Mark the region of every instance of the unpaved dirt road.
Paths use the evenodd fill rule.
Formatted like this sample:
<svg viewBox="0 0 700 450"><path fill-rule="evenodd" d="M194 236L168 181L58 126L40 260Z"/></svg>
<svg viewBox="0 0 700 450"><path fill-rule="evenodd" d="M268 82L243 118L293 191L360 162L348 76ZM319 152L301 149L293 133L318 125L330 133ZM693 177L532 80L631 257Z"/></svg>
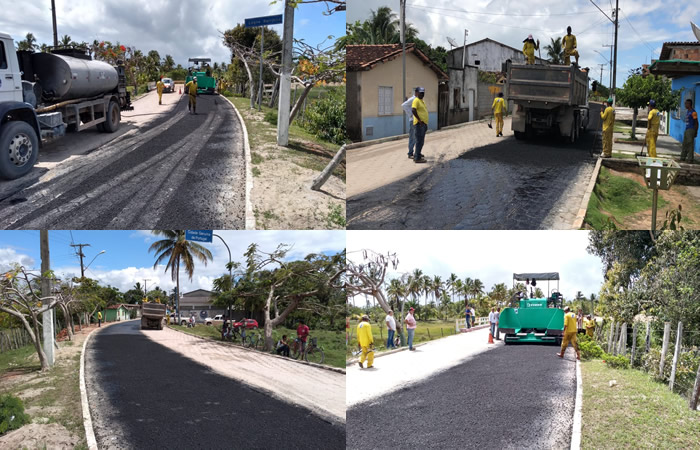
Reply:
<svg viewBox="0 0 700 450"><path fill-rule="evenodd" d="M130 321L115 325L93 336L86 350L86 381L91 414L99 447L107 449L136 448L314 448L344 449L345 375L251 352L228 345L205 341L170 329L141 331L139 321ZM338 415L337 420L331 420L331 414ZM334 397L341 397L340 402L334 402Z"/></svg>
<svg viewBox="0 0 700 450"><path fill-rule="evenodd" d="M188 115L186 96L164 94L165 105L159 108L155 92L134 102L134 111L123 112L125 131L120 130L114 139L106 142L111 136L88 130L48 145L41 150L39 164L27 175L17 180L0 180L0 229L156 229L175 226L185 229L245 229L245 160L242 127L234 110L229 103L219 96L199 95L197 115Z"/></svg>

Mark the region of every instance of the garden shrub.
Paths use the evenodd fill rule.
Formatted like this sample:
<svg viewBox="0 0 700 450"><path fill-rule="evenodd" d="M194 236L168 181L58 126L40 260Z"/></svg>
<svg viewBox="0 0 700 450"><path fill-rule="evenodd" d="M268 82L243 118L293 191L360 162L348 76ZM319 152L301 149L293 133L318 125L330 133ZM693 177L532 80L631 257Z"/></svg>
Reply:
<svg viewBox="0 0 700 450"><path fill-rule="evenodd" d="M697 374L697 370L700 365L700 354L697 347L691 347L689 348L683 348L679 356L674 383L674 390L692 390L695 378ZM658 372L661 356L661 349L657 347L652 347L649 352L642 359L642 368L657 379L665 383L669 382L672 369L674 350L674 346L670 344L665 359L663 375L659 376Z"/></svg>
<svg viewBox="0 0 700 450"><path fill-rule="evenodd" d="M0 396L0 436L10 431L17 429L30 422L30 417L24 411L24 406L20 398L9 395Z"/></svg>
<svg viewBox="0 0 700 450"><path fill-rule="evenodd" d="M594 341L589 338L588 339L584 339L579 343L579 347L582 359L598 359L603 357L604 353L603 349Z"/></svg>
<svg viewBox="0 0 700 450"><path fill-rule="evenodd" d="M333 89L327 91L325 97L314 102L305 110L303 118L299 119L300 126L320 139L340 145L344 144L347 138L346 129L346 101L344 89Z"/></svg>
<svg viewBox="0 0 700 450"><path fill-rule="evenodd" d="M277 120L278 114L277 116L277 111L267 111L264 117L264 120L269 123L276 126L277 124Z"/></svg>
<svg viewBox="0 0 700 450"><path fill-rule="evenodd" d="M605 363L610 367L614 368L629 369L629 360L627 357L620 355L615 356L608 354L604 354L603 357Z"/></svg>

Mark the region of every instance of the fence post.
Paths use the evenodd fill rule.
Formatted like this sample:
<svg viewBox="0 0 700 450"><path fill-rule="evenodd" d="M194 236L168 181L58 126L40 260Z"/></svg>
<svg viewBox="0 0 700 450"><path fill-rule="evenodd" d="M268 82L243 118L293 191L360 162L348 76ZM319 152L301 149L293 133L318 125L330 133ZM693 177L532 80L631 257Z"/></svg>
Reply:
<svg viewBox="0 0 700 450"><path fill-rule="evenodd" d="M659 371L659 377L663 379L663 371L665 363L665 358L668 348L669 341L670 335L670 322L664 322L664 332L662 348Z"/></svg>
<svg viewBox="0 0 700 450"><path fill-rule="evenodd" d="M649 321L648 320L646 330L645 349L645 353L648 353L650 349L650 340L651 326L651 322Z"/></svg>
<svg viewBox="0 0 700 450"><path fill-rule="evenodd" d="M613 356L618 354L619 344L619 337L621 329L621 324L617 324L614 328L613 333L613 343L612 341L613 347L612 352Z"/></svg>
<svg viewBox="0 0 700 450"><path fill-rule="evenodd" d="M431 329L427 328L426 327L429 339L430 340L431 340L430 331L430 330Z"/></svg>
<svg viewBox="0 0 700 450"><path fill-rule="evenodd" d="M623 356L627 355L626 354L626 346L627 330L627 326L626 322L623 322L620 327L619 340L618 345L618 349L617 353Z"/></svg>
<svg viewBox="0 0 700 450"><path fill-rule="evenodd" d="M694 385L693 391L691 395L689 404L690 408L694 411L697 409L698 403L700 399L700 367L699 365Z"/></svg>
<svg viewBox="0 0 700 450"><path fill-rule="evenodd" d="M614 320L612 321L611 322L610 329L610 333L608 337L607 348L607 353L611 354L612 352L612 344L614 336L615 324Z"/></svg>
<svg viewBox="0 0 700 450"><path fill-rule="evenodd" d="M440 328L441 332L441 336L444 337L444 335L442 327Z"/></svg>
<svg viewBox="0 0 700 450"><path fill-rule="evenodd" d="M682 335L683 325L681 321L678 324L676 344L672 365L672 369L669 384L669 389L673 391L673 387L675 379L677 365L680 354L681 344L682 346Z"/></svg>
<svg viewBox="0 0 700 450"><path fill-rule="evenodd" d="M637 336L638 326L638 322L634 322L633 329L632 349L631 352L631 366L634 366L634 364L636 353L636 346Z"/></svg>

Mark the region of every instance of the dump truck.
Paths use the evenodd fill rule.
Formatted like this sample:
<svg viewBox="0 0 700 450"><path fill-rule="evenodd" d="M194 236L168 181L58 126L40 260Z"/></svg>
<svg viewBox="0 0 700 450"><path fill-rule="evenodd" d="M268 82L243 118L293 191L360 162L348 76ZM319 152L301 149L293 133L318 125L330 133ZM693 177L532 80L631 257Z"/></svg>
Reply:
<svg viewBox="0 0 700 450"><path fill-rule="evenodd" d="M189 68L185 83L190 82L196 75L198 88L197 91L198 94L214 94L216 90L216 79L211 76L210 70L202 70L201 65L203 63L209 64L211 60L210 58L190 58L189 61L195 65Z"/></svg>
<svg viewBox="0 0 700 450"><path fill-rule="evenodd" d="M69 131L78 132L95 126L99 131L113 133L120 127L121 111L132 110L130 96L126 89L125 66L119 62L115 67L105 62L93 60L86 54L84 49L67 47L53 48L47 53L38 53L27 51L16 51L13 40L8 34L0 33L0 178L13 179L18 178L29 172L37 161L39 150L45 143L62 137Z"/></svg>
<svg viewBox="0 0 700 450"><path fill-rule="evenodd" d="M559 291L559 275L556 271L548 273L527 273L513 274L513 284L515 288L517 282L526 282L525 292L519 292L511 300L511 305L503 309L500 314L498 330L504 334L504 341L506 345L513 343L532 343L551 342L561 345L564 327L564 312L562 308L563 298ZM547 298L534 298L534 287L543 281L547 281ZM551 281L556 281L556 288L550 289ZM531 293L526 292L529 286Z"/></svg>
<svg viewBox="0 0 700 450"><path fill-rule="evenodd" d="M513 102L512 127L516 139L530 138L538 134L553 134L558 135L568 142L574 143L582 132L586 131L589 121L588 92L589 79L587 70L583 70L574 65L531 65L508 62L505 64L506 80L506 98Z"/></svg>
<svg viewBox="0 0 700 450"><path fill-rule="evenodd" d="M144 302L141 306L141 329L150 328L154 328L159 330L163 330L163 322L166 315L166 304Z"/></svg>

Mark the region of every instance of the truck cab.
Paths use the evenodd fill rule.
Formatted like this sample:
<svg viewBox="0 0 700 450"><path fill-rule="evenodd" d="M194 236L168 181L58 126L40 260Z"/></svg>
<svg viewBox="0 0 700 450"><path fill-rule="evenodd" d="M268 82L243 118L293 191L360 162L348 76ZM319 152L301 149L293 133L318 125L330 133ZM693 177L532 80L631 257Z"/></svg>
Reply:
<svg viewBox="0 0 700 450"><path fill-rule="evenodd" d="M0 33L0 103L9 102L23 102L21 73L20 71L13 40L8 34Z"/></svg>

